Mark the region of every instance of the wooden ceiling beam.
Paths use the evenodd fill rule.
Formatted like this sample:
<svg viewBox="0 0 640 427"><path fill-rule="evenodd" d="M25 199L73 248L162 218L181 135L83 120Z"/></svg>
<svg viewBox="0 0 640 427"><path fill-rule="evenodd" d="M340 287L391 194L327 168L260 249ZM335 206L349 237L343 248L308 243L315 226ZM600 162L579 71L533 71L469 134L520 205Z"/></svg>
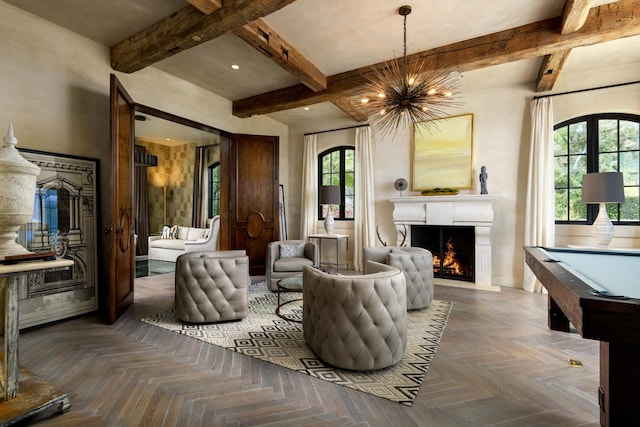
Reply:
<svg viewBox="0 0 640 427"><path fill-rule="evenodd" d="M545 55L537 77L536 86L536 92L543 92L552 90L555 83L563 66L571 51L571 49L558 52L553 54Z"/></svg>
<svg viewBox="0 0 640 427"><path fill-rule="evenodd" d="M546 55L545 56L541 65L536 82L536 92L543 92L552 90L565 62L571 52L571 49ZM579 30L585 23L588 17L589 12L593 4L593 0L567 0L563 9L563 14L560 34L568 34Z"/></svg>
<svg viewBox="0 0 640 427"><path fill-rule="evenodd" d="M288 72L297 78L305 85L315 92L327 89L327 78L320 70L299 51L284 39L271 28L260 18L232 31L239 37L259 51Z"/></svg>
<svg viewBox="0 0 640 427"><path fill-rule="evenodd" d="M352 104L349 97L341 97L330 101L339 108L346 114L356 121L361 122L366 122L368 119L368 114L363 110L358 108Z"/></svg>
<svg viewBox="0 0 640 427"><path fill-rule="evenodd" d="M584 26L578 31L563 35L559 31L562 22L560 17L546 20L417 53L409 56L407 61L430 60L443 69L450 68L463 72L564 51L576 47L591 45L630 36L640 35L640 0L620 0L614 3L606 4L592 9ZM238 117L248 117L258 114L266 114L333 100L340 97L357 95L369 82L368 76L375 70L379 70L385 66L384 62L327 77L328 79L327 90L315 93L303 85L297 85L250 97L233 102L233 114Z"/></svg>
<svg viewBox="0 0 640 427"><path fill-rule="evenodd" d="M224 2L221 9L209 15L205 15L195 8L188 5L169 16L155 23L138 33L122 41L111 47L111 66L115 70L127 73L135 72L163 59L234 30L252 21L270 14L294 2L296 0L236 0Z"/></svg>
<svg viewBox="0 0 640 427"><path fill-rule="evenodd" d="M563 16L561 28L561 34L567 34L578 31L585 23L588 17L589 12L595 0L566 0L563 10Z"/></svg>
<svg viewBox="0 0 640 427"><path fill-rule="evenodd" d="M185 0L206 15L208 15L222 8L222 0Z"/></svg>

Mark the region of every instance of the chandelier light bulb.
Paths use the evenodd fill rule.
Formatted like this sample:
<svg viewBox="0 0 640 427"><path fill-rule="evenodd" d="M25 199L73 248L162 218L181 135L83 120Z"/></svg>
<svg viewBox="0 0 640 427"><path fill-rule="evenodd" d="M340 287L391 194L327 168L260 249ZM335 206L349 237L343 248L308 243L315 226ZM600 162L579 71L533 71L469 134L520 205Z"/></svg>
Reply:
<svg viewBox="0 0 640 427"><path fill-rule="evenodd" d="M433 89L430 89L427 93L427 95L432 96L436 94L437 92L436 90L432 88Z"/></svg>
<svg viewBox="0 0 640 427"><path fill-rule="evenodd" d="M369 102L369 99L367 98L362 98L361 101L362 104L365 104Z"/></svg>

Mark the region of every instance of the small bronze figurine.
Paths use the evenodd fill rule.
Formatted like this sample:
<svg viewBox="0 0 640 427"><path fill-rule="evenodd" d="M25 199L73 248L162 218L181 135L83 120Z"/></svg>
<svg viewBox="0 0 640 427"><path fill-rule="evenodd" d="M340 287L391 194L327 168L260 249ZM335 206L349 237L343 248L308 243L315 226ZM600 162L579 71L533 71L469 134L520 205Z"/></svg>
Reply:
<svg viewBox="0 0 640 427"><path fill-rule="evenodd" d="M479 178L481 185L481 190L480 194L488 194L486 183L488 178L488 175L486 171L486 167L482 165L481 170L481 172L479 176Z"/></svg>

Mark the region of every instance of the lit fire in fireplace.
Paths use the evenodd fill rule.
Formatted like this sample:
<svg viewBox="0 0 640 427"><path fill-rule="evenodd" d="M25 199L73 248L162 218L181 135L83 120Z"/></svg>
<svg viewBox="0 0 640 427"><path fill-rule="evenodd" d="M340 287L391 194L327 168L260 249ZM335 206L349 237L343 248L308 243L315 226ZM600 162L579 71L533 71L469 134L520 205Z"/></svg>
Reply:
<svg viewBox="0 0 640 427"><path fill-rule="evenodd" d="M464 269L462 263L457 259L457 255L452 245L451 239L448 239L444 247L443 262L441 262L439 255L435 254L433 256L434 270L450 276L466 276L468 273Z"/></svg>

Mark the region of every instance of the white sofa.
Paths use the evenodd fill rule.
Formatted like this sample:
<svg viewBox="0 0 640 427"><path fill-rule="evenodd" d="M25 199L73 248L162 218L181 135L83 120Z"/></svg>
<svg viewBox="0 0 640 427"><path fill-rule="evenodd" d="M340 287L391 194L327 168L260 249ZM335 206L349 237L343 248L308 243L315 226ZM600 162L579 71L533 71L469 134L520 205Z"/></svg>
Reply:
<svg viewBox="0 0 640 427"><path fill-rule="evenodd" d="M176 238L168 239L161 236L149 236L148 243L148 259L175 262L179 256L185 253L214 251L218 250L219 224L219 215L211 219L209 228L199 228L178 226Z"/></svg>

